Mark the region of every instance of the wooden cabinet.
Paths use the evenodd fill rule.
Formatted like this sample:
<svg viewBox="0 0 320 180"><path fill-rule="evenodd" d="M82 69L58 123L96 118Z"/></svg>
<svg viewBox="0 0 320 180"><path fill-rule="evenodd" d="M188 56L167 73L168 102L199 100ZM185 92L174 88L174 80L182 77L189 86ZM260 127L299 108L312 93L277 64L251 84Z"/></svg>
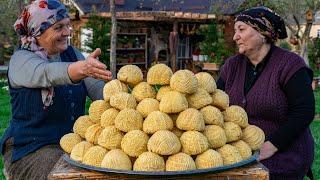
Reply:
<svg viewBox="0 0 320 180"><path fill-rule="evenodd" d="M117 68L118 69L125 65L131 64L139 66L142 70L146 70L148 66L147 59L147 51L148 53L147 44L147 34L143 33L118 33L117 36L116 56L116 60Z"/></svg>

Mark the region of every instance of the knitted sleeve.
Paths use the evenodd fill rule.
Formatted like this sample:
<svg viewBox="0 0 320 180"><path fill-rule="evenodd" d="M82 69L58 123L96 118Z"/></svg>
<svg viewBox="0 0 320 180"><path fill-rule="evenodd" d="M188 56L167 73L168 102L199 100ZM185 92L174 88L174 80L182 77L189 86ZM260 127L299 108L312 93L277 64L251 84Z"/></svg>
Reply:
<svg viewBox="0 0 320 180"><path fill-rule="evenodd" d="M312 73L310 69L306 68L301 68L291 77L285 85L283 89L285 93L287 98L288 108L288 120L281 125L278 129L267 137L267 141L268 140L281 151L286 150L295 140L309 125L312 121L314 117L315 109L315 102L313 92L311 87L312 77Z"/></svg>

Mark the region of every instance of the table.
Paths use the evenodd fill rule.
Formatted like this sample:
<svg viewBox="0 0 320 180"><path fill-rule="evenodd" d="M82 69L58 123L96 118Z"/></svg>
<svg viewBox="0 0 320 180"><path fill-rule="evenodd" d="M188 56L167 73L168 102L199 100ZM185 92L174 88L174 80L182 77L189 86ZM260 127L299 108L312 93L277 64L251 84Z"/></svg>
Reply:
<svg viewBox="0 0 320 180"><path fill-rule="evenodd" d="M230 170L217 173L213 174L207 173L209 174L186 175L176 176L146 176L128 175L109 173L104 173L92 171L72 166L65 161L61 157L52 170L48 177L49 180L66 179L238 179L255 180L259 179L260 180L269 180L269 173L267 168L261 164L262 163L257 162L253 164Z"/></svg>

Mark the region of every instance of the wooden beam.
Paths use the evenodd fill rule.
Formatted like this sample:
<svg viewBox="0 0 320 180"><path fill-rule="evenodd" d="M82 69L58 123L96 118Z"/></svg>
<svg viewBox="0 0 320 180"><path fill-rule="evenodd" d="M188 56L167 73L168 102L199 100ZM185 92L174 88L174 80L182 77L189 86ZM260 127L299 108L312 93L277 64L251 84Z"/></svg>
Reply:
<svg viewBox="0 0 320 180"><path fill-rule="evenodd" d="M192 21L190 22L197 21L208 21L216 19L216 15L214 14L202 14L198 13L182 12L178 12L168 11L170 12L162 11L155 11L151 12L146 11L142 12L117 12L116 15L118 20L122 20L143 21ZM108 18L111 18L111 14L108 12L104 12L99 14L100 16ZM90 15L88 14L84 15L86 16L82 16L82 18L86 18Z"/></svg>

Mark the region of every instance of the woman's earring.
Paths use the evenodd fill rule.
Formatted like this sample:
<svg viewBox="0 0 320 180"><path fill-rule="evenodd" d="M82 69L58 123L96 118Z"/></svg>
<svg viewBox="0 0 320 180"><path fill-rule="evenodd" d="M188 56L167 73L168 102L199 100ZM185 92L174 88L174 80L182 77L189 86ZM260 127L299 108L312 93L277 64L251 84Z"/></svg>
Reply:
<svg viewBox="0 0 320 180"><path fill-rule="evenodd" d="M262 43L265 44L266 42L266 38L262 37Z"/></svg>

